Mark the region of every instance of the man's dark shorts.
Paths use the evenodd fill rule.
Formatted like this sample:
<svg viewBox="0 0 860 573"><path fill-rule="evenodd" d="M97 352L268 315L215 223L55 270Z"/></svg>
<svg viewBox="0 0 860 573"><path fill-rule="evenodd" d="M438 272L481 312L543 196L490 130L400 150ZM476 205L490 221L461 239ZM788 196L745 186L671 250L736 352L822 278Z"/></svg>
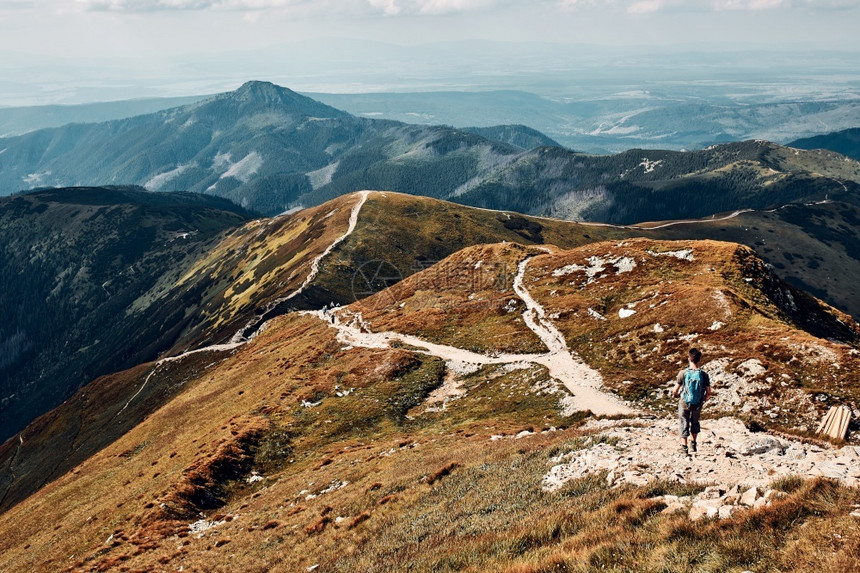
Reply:
<svg viewBox="0 0 860 573"><path fill-rule="evenodd" d="M682 398L679 402L678 410L680 437L685 439L691 434L698 434L700 430L699 420L702 408L701 404L693 406L685 403Z"/></svg>

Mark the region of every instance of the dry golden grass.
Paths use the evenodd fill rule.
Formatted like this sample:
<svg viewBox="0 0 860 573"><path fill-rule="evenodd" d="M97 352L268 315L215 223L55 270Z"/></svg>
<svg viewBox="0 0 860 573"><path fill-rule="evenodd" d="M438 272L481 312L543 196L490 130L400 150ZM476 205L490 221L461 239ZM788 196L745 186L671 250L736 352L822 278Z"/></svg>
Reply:
<svg viewBox="0 0 860 573"><path fill-rule="evenodd" d="M797 305L805 304L804 314L840 328L837 319L846 325L845 332L857 331L857 324L843 313L802 296L774 279L751 250L734 244L709 241L665 242L636 239L616 243L601 243L563 252L535 257L526 276L533 295L550 313L558 313L558 324L570 346L603 375L607 384L622 395L664 410L665 402L651 399L653 389L666 388L686 361L686 351L691 345L703 349L706 361L727 356L733 365L754 358L762 362L767 370L770 400L786 412L776 426L787 431L818 419L802 419L789 402L787 390L798 388L809 394L826 391L837 402L860 403L860 360L853 345L820 339L798 328L793 315L775 304L773 298L791 292ZM580 271L556 278L551 271L572 264L588 266L588 257L607 259L626 256L635 260L636 268L621 274L610 264L585 289L586 275ZM674 251L692 247L694 262L667 256L653 256L645 252ZM619 310L634 309L634 314L621 319ZM607 320L596 319L589 309L599 313Z"/></svg>
<svg viewBox="0 0 860 573"><path fill-rule="evenodd" d="M544 252L514 244L493 244L467 248L449 257L431 268L407 278L388 289L350 305L349 309L360 313L377 330L390 330L419 336L430 341L456 346L478 352L501 352L520 353L545 352L546 348L537 336L527 327L522 318L525 306L512 290L518 264L524 257Z"/></svg>
<svg viewBox="0 0 860 573"><path fill-rule="evenodd" d="M289 315L275 321L263 334L230 357L199 372L175 397L103 450L0 517L0 568L12 571L274 571L295 572L319 564L318 571L554 571L739 571L744 570L849 571L860 545L860 524L847 511L860 501L860 493L823 480L783 480L774 486L790 493L773 505L719 522L691 522L684 516L662 514L663 504L649 498L665 493L690 494L690 488L666 483L609 489L602 474L578 480L551 494L540 489L552 456L582 441L581 416L561 416L557 396L534 392L533 385L547 374L541 367L511 370L491 365L463 378L464 395L440 412L424 412L419 404L446 376L442 361L403 349L342 348L330 326L312 316ZM705 327L716 315L696 316L687 304L720 287L726 294L731 312L722 330L701 334L709 348L732 344L739 356L766 357L756 337L767 331L771 345L783 335L836 350L849 366L849 351L794 330L764 300L755 303L755 288L725 260L729 246L696 244L692 269L680 261L637 255L636 277L607 277L606 292L564 288L548 272L589 253L537 255L530 266L529 288L550 312L579 312L603 300L608 315L656 287L671 299L658 317L642 306L634 317L591 323L565 315L556 320L575 347L612 382L618 381L617 361L602 357L626 327L640 339L655 320L680 331ZM662 354L625 366L659 375L676 367ZM214 526L198 532L187 527L203 517ZM517 439L513 437L526 428L536 433ZM615 246L593 246L594 254Z"/></svg>

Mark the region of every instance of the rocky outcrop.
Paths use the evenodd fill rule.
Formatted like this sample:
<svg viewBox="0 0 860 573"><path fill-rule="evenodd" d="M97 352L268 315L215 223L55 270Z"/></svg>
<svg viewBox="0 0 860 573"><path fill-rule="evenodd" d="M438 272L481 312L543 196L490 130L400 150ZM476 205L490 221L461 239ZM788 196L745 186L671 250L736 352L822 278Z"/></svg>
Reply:
<svg viewBox="0 0 860 573"><path fill-rule="evenodd" d="M658 496L650 499L666 504L663 513L674 513L685 512L693 522L702 519L729 519L745 511L771 506L776 500L786 497L786 493L782 491L773 489L766 489L762 492L758 487L752 487L741 493L741 488L736 485L732 487L724 486L710 486L696 496L680 496L668 495Z"/></svg>
<svg viewBox="0 0 860 573"><path fill-rule="evenodd" d="M687 484L736 484L744 490L738 502L748 505L744 500L754 503L758 500L749 488L763 488L780 477L793 476L833 478L852 486L860 485L860 447L828 448L762 433L752 433L736 418L727 417L713 420L703 420L698 442L698 452L689 456L679 454L676 421L638 418L625 420L598 420L587 423L583 428L596 432L583 440L581 448L562 453L552 458L553 466L544 477L543 488L550 491L560 488L568 481L582 477L606 472L610 485L630 484L643 485L656 480L664 480Z"/></svg>

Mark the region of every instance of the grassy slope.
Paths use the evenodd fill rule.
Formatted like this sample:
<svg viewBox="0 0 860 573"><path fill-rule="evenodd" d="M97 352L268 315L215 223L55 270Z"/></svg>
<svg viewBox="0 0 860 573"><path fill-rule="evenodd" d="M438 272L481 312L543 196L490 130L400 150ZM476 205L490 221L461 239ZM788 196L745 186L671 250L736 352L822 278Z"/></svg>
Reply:
<svg viewBox="0 0 860 573"><path fill-rule="evenodd" d="M299 296L279 310L317 308L329 303L347 304L432 265L466 246L503 241L537 244L546 242L568 247L604 239L629 236L632 232L608 227L589 227L578 224L475 209L437 200L395 193L371 192L361 211L355 231L320 263L318 278ZM204 342L219 342L229 338L243 325L258 316L276 300L298 287L309 271L310 262L347 229L350 212L360 197L357 192L312 208L277 218L252 221L223 240L183 274L165 274L162 281L142 298L141 306L157 300L159 307L154 320L165 314L180 312L194 320L186 320L188 327L178 335L177 348L191 347Z"/></svg>
<svg viewBox="0 0 860 573"><path fill-rule="evenodd" d="M147 325L118 341L152 359L157 351L168 349L168 354L210 343L224 342L249 322L256 327L273 301L297 289L309 272L311 261L346 230L351 209L360 198L356 193L292 215L249 222L185 265L165 266L153 287L133 300L122 322ZM599 237L613 237L626 232L608 228L590 228L558 221L543 221L469 208L450 203L393 193L371 193L361 212L357 230L322 262L317 280L302 294L272 313L283 313L292 308L317 308L330 302L351 303L367 289L378 290L388 285L382 280L372 284L356 279L355 269L378 270L378 261L388 261L388 275L398 279L430 266L464 246L501 241L550 242L566 245L582 244ZM0 446L0 507L8 507L116 439L136 421L179 391L167 376L155 375L122 423L115 423L110 417L134 395L150 369L118 373L94 384L113 386L111 393L99 389L100 402L94 405L82 393L25 429L20 449L17 438ZM516 344L536 344L521 324L514 330L523 335Z"/></svg>
<svg viewBox="0 0 860 573"><path fill-rule="evenodd" d="M318 308L328 303L349 304L432 265L467 246L504 241L531 244L547 243L570 247L598 240L629 236L631 231L606 227L595 228L563 221L526 217L513 213L480 210L434 199L389 192L371 192L361 211L356 230L321 263L318 278L293 305L298 308ZM356 193L301 213L326 213L344 201L357 201ZM256 298L258 306L266 300L265 296Z"/></svg>
<svg viewBox="0 0 860 573"><path fill-rule="evenodd" d="M134 300L122 322L128 324L143 324L132 335L119 341L128 350L142 350L138 345L150 347L150 355L165 347L170 355L208 341L221 341L231 336L253 317L255 309L278 296L283 296L299 286L309 271L311 261L345 231L353 202L358 200L358 196L349 196L293 217L251 222L219 241L211 243L207 252L197 255L186 264L168 267L151 289ZM217 359L218 353L207 352L178 363L148 364L98 379L53 411L33 421L19 434L0 446L0 508L9 507L113 441L182 389L176 369L189 362L199 369ZM115 416L129 401L131 405L119 420ZM137 394L146 379L144 390Z"/></svg>
<svg viewBox="0 0 860 573"><path fill-rule="evenodd" d="M714 239L740 243L751 247L784 278L793 285L807 291L856 317L860 317L860 287L855 279L860 271L860 253L857 246L860 242L860 208L842 201L821 204L789 205L774 211L761 211L745 213L726 221L702 221L690 224L676 225L641 234L646 236L670 239Z"/></svg>
<svg viewBox="0 0 860 573"><path fill-rule="evenodd" d="M547 352L544 344L526 325L521 316L526 306L513 292L512 287L518 264L526 255L543 252L514 243L485 245L465 249L441 261L429 271L416 274L377 294L357 302L350 307L360 311L363 318L378 330L387 330L417 335L427 340L479 352L534 353Z"/></svg>
<svg viewBox="0 0 860 573"><path fill-rule="evenodd" d="M557 396L534 390L547 376L540 367L517 370L489 367L464 378L467 394L440 413L414 408L443 380L444 368L439 361L400 349L373 350L341 347L330 328L314 317L291 315L279 319L252 343L186 382L183 391L112 444L0 517L0 550L4 568L16 570L178 569L189 571L294 571L320 563L319 571L400 571L407 562L419 571L472 570L542 571L605 568L624 570L722 571L736 569L851 570L860 542L860 525L844 511L860 500L860 493L825 482L786 485L793 493L778 504L713 524L660 514L663 505L646 498L664 492L684 493L692 488L667 484L609 489L599 477L576 481L556 493L543 493L538 485L553 453L580 443L579 417L562 417ZM668 301L653 318L642 302L633 318L608 320L598 335L587 318L566 314L557 318L575 348L611 381L618 380L614 360L602 360L600 340L624 330L638 334L657 317L670 334L704 326L711 318L690 308L716 287L725 291L731 316L720 315L727 325L702 341L710 354L722 342L732 357L756 356L782 372L780 348L752 342L782 337L839 353L846 372L858 372L850 348L814 338L789 326L790 317L771 301L779 295L747 249L720 243L671 244L634 241L621 246L614 242L536 256L529 265L528 288L551 312L604 302L606 315L657 286ZM636 258L637 266L628 273L609 273L585 290L552 277L552 269L614 250ZM651 354L632 371L676 367L669 353ZM201 511L220 524L201 535L186 533ZM695 262L646 254L692 247ZM563 429L518 440L489 438L552 427ZM784 368L799 373L816 354L795 349L801 362ZM410 282L415 286L446 270L442 264ZM489 247L475 247L461 262L469 264ZM843 380L844 392L856 393L857 381ZM250 484L245 478L256 471L264 478ZM822 306L818 318L825 321L832 311ZM394 305L405 318L415 310ZM582 338L593 337L591 353Z"/></svg>
<svg viewBox="0 0 860 573"><path fill-rule="evenodd" d="M797 388L807 395L824 392L838 403L858 403L860 396L856 345L859 327L846 315L789 286L771 273L751 249L734 244L709 241L658 242L636 239L613 244L601 243L558 254L541 255L532 262L526 278L535 297L551 314L555 312L570 347L604 375L607 384L627 398L641 400L658 410L665 408L667 396L654 390L665 388L677 373L691 344L702 348L708 361L726 356L733 368L751 357L762 361L766 371L758 375L771 404L783 408L777 424L787 430L814 423L825 404L810 412L802 409L810 400L798 402ZM573 265L588 267L597 259L604 268L590 280L582 270L554 276L553 271ZM636 262L631 271L621 273L610 262L622 257ZM693 261L654 253L679 251L690 250ZM764 410L752 414L763 421ZM622 310L636 313L622 318Z"/></svg>
<svg viewBox="0 0 860 573"><path fill-rule="evenodd" d="M604 239L620 239L630 235L727 237L754 245L767 256L768 249L806 252L809 259L837 260L841 265L827 264L828 274L817 273L804 258L784 259L789 280L798 274L818 285L851 273L853 259L836 259L840 242L823 242L829 237L804 233L786 222L785 209L774 213L750 213L729 221L680 225L652 231L595 226L474 209L447 202L393 193L371 193L363 208L356 231L322 262L317 280L288 306L301 308L318 307L331 301L345 304L388 285L390 280L364 281L378 271L384 277L399 279L433 264L465 246L503 240L525 244L544 243L573 247ZM177 268L164 274L161 281L135 303L137 315L152 325L180 325L161 329L176 349L226 340L270 302L297 287L308 271L310 261L345 230L349 212L358 196L352 195L291 216L253 222L220 242L184 276ZM396 290L412 312L380 325L475 349L540 350L539 343L518 318L521 305L510 293L481 297L466 304L469 288L497 280L510 286L518 254L493 248L486 256L471 250L467 277L472 282L457 292L450 277L444 275L425 285L407 280ZM46 479L57 476L120 435L119 431L104 432L84 447L76 445L74 432L97 433L102 424L98 416L80 421L80 430L59 430L56 425L78 428L62 414L48 426L40 422L25 432L26 442L20 456L16 444L8 443L0 449L0 463L5 470L1 484L16 483L3 505L35 491ZM137 389L138 379L128 380L110 404L124 404ZM151 387L161 401L169 397L167 378L154 377ZM629 391L644 393L667 372L636 383ZM33 459L45 469L36 480L27 478ZM475 262L502 257L476 271ZM834 205L790 208L794 210L838 208ZM493 327L492 338L479 336L481 328ZM820 388L817 382L809 382L809 388ZM848 219L837 230L851 225ZM162 402L147 403L151 409ZM440 284L449 290L440 294ZM367 274L356 276L356 268ZM442 301L447 311L439 312ZM851 296L850 284L844 294Z"/></svg>

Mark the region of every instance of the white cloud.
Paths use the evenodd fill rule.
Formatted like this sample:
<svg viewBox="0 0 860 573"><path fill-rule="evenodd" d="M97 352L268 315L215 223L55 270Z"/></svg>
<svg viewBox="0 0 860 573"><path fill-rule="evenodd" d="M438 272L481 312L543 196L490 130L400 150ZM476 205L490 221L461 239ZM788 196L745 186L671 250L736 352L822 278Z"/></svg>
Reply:
<svg viewBox="0 0 860 573"><path fill-rule="evenodd" d="M628 12L635 14L649 13L664 10L667 6L678 3L670 0L641 0L635 2L628 7Z"/></svg>
<svg viewBox="0 0 860 573"><path fill-rule="evenodd" d="M373 7L379 9L386 15L392 16L400 13L400 9L397 5L396 0L368 0L368 3Z"/></svg>
<svg viewBox="0 0 860 573"><path fill-rule="evenodd" d="M599 6L604 6L618 4L619 2L615 0L559 0L557 4L559 8L565 11L573 11L582 8L587 8Z"/></svg>
<svg viewBox="0 0 860 573"><path fill-rule="evenodd" d="M311 0L75 0L77 4L86 10L128 12L172 11L221 10L259 10L307 7L315 3ZM331 8L330 2L316 2L321 7Z"/></svg>
<svg viewBox="0 0 860 573"><path fill-rule="evenodd" d="M393 16L451 14L493 9L509 6L523 6L516 0L74 0L74 5L85 10L120 12L195 11L211 10L220 11L248 11L277 10L297 13L334 15L340 13ZM597 10L616 9L633 14L644 14L667 11L706 12L713 11L756 11L778 9L804 9L819 11L860 7L860 0L535 0L533 9L540 11L550 7L566 12L590 9ZM34 0L4 0L4 8L23 8L36 6ZM69 3L51 0L44 3L62 7Z"/></svg>
<svg viewBox="0 0 860 573"><path fill-rule="evenodd" d="M716 0L712 3L715 10L764 10L773 9L788 5L787 0Z"/></svg>
<svg viewBox="0 0 860 573"><path fill-rule="evenodd" d="M860 0L799 0L800 4L818 9L837 9L860 8Z"/></svg>
<svg viewBox="0 0 860 573"><path fill-rule="evenodd" d="M497 7L504 3L498 0L366 0L369 5L389 16L405 14L444 14L465 12Z"/></svg>
<svg viewBox="0 0 860 573"><path fill-rule="evenodd" d="M306 12L327 13L364 11L392 16L404 14L444 14L470 11L495 7L510 2L510 0L314 0L75 0L76 4L86 10L124 12L181 11L216 10L231 10L248 11L274 9L287 10L301 9Z"/></svg>
<svg viewBox="0 0 860 573"><path fill-rule="evenodd" d="M852 8L860 7L860 0L558 0L557 5L560 9L567 11L590 8L606 8L612 6L620 7L632 14L645 14L667 11L704 12L717 11L757 11L777 9L781 8L786 9L806 8L816 10L822 10Z"/></svg>

